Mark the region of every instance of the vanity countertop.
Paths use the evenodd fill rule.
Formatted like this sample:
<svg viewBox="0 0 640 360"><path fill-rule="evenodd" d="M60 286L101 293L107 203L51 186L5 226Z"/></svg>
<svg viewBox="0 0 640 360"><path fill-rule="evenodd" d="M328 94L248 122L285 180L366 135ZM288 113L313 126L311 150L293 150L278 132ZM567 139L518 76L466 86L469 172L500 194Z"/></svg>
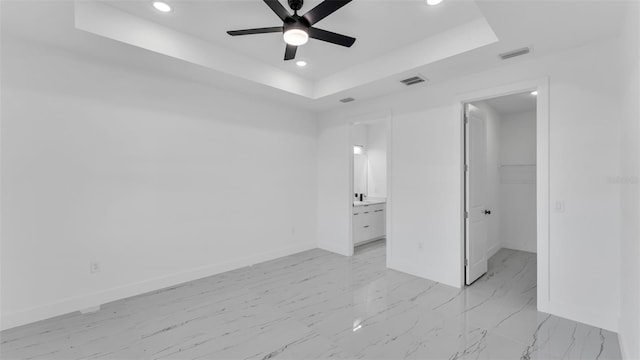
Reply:
<svg viewBox="0 0 640 360"><path fill-rule="evenodd" d="M353 206L355 207L362 206L379 204L383 204L386 203L386 200L384 199L375 200L371 199L373 200L355 201L353 202Z"/></svg>

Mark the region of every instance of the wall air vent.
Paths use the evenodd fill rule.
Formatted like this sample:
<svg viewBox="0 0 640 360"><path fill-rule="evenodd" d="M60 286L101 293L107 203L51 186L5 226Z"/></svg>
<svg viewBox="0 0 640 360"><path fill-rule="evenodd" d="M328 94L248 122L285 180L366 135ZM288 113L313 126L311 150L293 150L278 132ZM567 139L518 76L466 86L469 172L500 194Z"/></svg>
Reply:
<svg viewBox="0 0 640 360"><path fill-rule="evenodd" d="M515 57L524 55L530 53L530 48L526 47L507 52L500 54L499 55L499 56L502 60L506 60Z"/></svg>
<svg viewBox="0 0 640 360"><path fill-rule="evenodd" d="M355 101L355 99L351 97L347 97L347 98L340 99L339 101L343 103L347 103Z"/></svg>
<svg viewBox="0 0 640 360"><path fill-rule="evenodd" d="M400 82L407 86L408 86L424 82L427 80L425 78L419 75L418 76L414 76L403 80L400 80Z"/></svg>

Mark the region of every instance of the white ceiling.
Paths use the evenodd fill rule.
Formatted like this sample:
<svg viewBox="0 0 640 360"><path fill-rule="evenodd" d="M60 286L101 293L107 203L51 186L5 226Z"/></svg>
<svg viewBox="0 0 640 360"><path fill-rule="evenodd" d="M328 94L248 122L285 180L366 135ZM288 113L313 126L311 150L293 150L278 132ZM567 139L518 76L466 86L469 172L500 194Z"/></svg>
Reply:
<svg viewBox="0 0 640 360"><path fill-rule="evenodd" d="M535 111L537 102L536 97L529 92L521 93L498 97L482 101L502 115L524 112Z"/></svg>
<svg viewBox="0 0 640 360"><path fill-rule="evenodd" d="M510 63L524 61L612 36L619 31L619 19L625 9L623 1L462 0L445 0L440 6L428 7L423 0L355 0L317 25L325 29L354 36L358 39L352 49L346 49L312 40L298 51L300 58L308 61L310 66L300 69L282 59L284 45L278 33L234 38L226 35L225 30L278 25L278 19L261 0L206 1L198 0L171 0L175 11L167 16L155 12L149 5L150 0L126 1L108 1L104 7L129 17L123 23L103 12L94 12L85 27L99 29L95 32L78 30L76 4L71 0L47 1L1 0L1 30L28 39L140 71L153 72L260 96L294 106L318 111L348 105L337 102L341 98L350 96L360 100L400 91L413 91L397 83L399 79L419 73L430 79L425 86ZM496 54L523 46L533 46L532 54L504 62ZM79 0L79 4L96 3L91 0ZM317 1L305 4L305 10L315 5ZM165 45L161 52L152 46Z"/></svg>

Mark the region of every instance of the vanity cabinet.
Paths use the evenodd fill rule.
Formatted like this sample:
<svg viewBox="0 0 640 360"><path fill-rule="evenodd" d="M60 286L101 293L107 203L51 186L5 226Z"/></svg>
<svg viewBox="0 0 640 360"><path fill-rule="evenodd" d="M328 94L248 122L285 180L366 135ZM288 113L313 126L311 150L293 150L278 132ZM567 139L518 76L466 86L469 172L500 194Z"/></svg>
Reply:
<svg viewBox="0 0 640 360"><path fill-rule="evenodd" d="M356 206L353 207L352 222L352 236L354 245L378 239L385 237L386 233L385 229L386 223L386 203L378 203L376 204L368 204Z"/></svg>

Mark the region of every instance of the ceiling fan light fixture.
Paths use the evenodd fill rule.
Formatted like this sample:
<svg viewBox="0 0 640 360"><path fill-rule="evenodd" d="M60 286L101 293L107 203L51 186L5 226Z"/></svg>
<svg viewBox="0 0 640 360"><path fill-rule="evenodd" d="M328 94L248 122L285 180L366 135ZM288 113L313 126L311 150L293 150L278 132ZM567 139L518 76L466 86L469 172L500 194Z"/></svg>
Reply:
<svg viewBox="0 0 640 360"><path fill-rule="evenodd" d="M284 32L283 36L284 40L287 44L295 46L299 46L304 44L308 42L309 37L308 33L302 29L298 28L292 28Z"/></svg>

